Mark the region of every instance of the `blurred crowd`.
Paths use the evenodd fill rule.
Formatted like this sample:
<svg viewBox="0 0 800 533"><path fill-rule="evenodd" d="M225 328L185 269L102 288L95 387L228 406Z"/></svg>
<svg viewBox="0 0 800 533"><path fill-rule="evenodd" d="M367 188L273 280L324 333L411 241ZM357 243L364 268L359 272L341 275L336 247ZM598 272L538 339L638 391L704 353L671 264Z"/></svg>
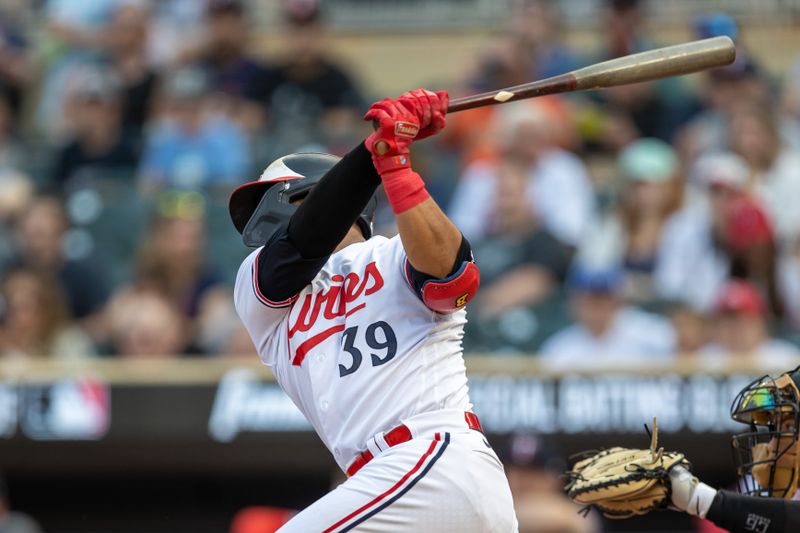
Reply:
<svg viewBox="0 0 800 533"><path fill-rule="evenodd" d="M329 49L335 36L326 29L326 4L311 0L280 1L280 50L263 53L262 33L242 0L0 0L0 357L148 357L250 354L253 349L232 308L230 285L245 250L226 215L227 196L235 185L253 179L272 158L298 150L345 153L369 132L360 116L376 96ZM695 38L728 35L738 44L735 63L688 79L675 78L592 93L543 98L452 115L443 134L416 147L415 161L430 190L471 243L482 272L482 290L472 306L464 347L475 353L535 354L552 366L652 363L689 355L719 362L731 357L768 358L770 363L788 367L798 352L800 307L800 64L780 77L769 75L748 48L746 29L726 13L704 13L687 22ZM452 96L506 87L654 47L644 3L633 0L605 0L597 28L598 48L576 50L563 41L557 2L518 0L507 28L460 79L444 80ZM385 201L376 221L382 234L395 232Z"/></svg>
<svg viewBox="0 0 800 533"><path fill-rule="evenodd" d="M0 0L0 358L181 357L248 355L254 350L233 309L231 287L238 265L247 252L227 216L227 196L236 185L254 178L274 158L297 150L345 153L370 132L361 117L371 101L387 96L362 85L346 65L331 53L325 3L312 0L280 0L279 50L263 50L264 32L250 12L255 2L235 0ZM732 358L749 358L787 369L797 363L800 340L800 59L783 75L769 74L748 47L747 30L726 13L703 13L686 23L695 39L726 34L738 44L735 63L688 79L675 78L592 93L542 98L451 115L444 133L415 147L414 161L432 194L468 238L482 273L482 289L471 306L464 344L467 352L535 357L557 369L607 365L651 365L691 356L722 365ZM591 63L657 47L644 1L603 0L595 48L578 50L564 41L557 1L516 0L507 27L459 79L438 80L454 96L497 89L555 75ZM562 463L533 437L517 436L505 454L522 531L597 531L597 520L578 520L560 493ZM234 531L254 531L247 524L283 523L285 511L255 509L240 516ZM19 531L38 531L25 517L10 512L0 483L0 526L17 522ZM376 223L381 234L395 233L391 211L383 200Z"/></svg>

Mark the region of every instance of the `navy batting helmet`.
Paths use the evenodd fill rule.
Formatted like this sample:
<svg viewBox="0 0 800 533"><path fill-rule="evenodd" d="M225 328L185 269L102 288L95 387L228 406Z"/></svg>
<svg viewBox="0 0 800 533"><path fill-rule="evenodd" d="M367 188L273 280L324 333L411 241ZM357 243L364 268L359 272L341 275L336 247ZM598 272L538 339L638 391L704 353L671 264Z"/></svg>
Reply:
<svg viewBox="0 0 800 533"><path fill-rule="evenodd" d="M277 229L281 225L287 223L297 207L291 203L305 197L313 187L341 158L332 155L321 153L296 153L281 157L270 164L263 172L258 180L241 185L231 195L229 202L229 213L236 228L242 235L245 245L255 247L263 245ZM372 223L377 201L373 195L356 222L367 240L372 236Z"/></svg>

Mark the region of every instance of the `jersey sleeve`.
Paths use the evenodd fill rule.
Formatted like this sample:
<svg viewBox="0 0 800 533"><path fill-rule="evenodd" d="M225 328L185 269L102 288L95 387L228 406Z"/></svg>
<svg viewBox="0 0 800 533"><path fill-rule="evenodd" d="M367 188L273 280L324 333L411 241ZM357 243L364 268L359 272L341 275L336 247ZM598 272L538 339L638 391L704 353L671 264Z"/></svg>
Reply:
<svg viewBox="0 0 800 533"><path fill-rule="evenodd" d="M270 341L286 318L295 298L291 298L280 302L272 301L265 297L259 288L257 280L258 262L262 248L258 248L245 258L240 267L236 279L234 291L234 302L236 310L255 346L263 363L268 366L273 366L275 354L267 349Z"/></svg>

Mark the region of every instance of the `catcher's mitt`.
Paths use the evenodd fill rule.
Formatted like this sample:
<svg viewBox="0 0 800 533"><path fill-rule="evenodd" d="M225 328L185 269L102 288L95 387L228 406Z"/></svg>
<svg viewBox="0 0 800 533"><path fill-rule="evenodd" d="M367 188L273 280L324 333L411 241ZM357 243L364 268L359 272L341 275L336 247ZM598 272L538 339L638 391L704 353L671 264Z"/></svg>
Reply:
<svg viewBox="0 0 800 533"><path fill-rule="evenodd" d="M584 458L576 463L567 474L570 480L566 488L567 494L575 502L590 507L595 506L608 518L627 518L637 515L643 515L654 509L666 509L670 499L669 471L679 464L690 470L690 464L680 452L664 452L662 447L657 449L657 433L656 422L654 418L650 449L645 450L615 447L606 450L585 452L581 454Z"/></svg>

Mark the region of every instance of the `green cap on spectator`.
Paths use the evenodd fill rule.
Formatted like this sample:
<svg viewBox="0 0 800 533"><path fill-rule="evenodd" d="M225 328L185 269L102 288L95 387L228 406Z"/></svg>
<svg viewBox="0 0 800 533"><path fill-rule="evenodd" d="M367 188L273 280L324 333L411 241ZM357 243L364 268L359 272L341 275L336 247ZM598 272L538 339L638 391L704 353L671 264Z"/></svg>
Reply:
<svg viewBox="0 0 800 533"><path fill-rule="evenodd" d="M618 158L618 166L623 176L629 180L656 183L672 179L677 169L678 161L674 151L666 142L653 138L643 138L632 143L621 152Z"/></svg>

